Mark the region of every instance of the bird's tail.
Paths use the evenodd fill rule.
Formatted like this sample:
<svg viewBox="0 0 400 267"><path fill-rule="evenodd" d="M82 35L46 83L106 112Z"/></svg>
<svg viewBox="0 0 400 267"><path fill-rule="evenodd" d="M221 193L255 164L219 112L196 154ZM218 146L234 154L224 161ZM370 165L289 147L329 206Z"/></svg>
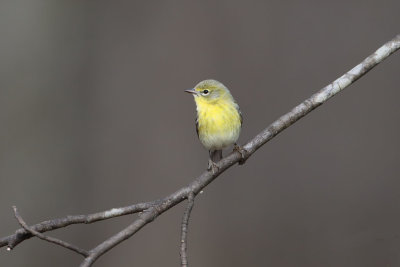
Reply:
<svg viewBox="0 0 400 267"><path fill-rule="evenodd" d="M210 154L210 158L212 161L216 163L217 162L221 160L222 158L222 150L213 150L215 151L211 151Z"/></svg>

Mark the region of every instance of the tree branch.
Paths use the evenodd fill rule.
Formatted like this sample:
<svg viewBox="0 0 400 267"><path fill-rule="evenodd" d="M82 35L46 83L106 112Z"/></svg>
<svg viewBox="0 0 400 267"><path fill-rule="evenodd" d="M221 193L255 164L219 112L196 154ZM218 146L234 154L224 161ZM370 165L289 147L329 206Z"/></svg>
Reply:
<svg viewBox="0 0 400 267"><path fill-rule="evenodd" d="M193 192L190 192L188 198L188 202L187 207L184 213L183 220L182 218L181 233L181 244L180 248L181 264L182 267L186 267L188 266L187 253L187 239L188 225L191 212L194 204L194 200L195 196Z"/></svg>
<svg viewBox="0 0 400 267"><path fill-rule="evenodd" d="M103 242L96 247L89 251L89 254L82 263L81 267L90 266L102 255L123 241L129 238L147 224L172 207L189 198L191 194L196 195L204 188L226 170L240 161L244 161L248 158L263 145L313 110L350 85L364 75L378 64L400 48L400 34L393 39L385 44L359 64L349 71L298 105L274 122L242 147L241 151L234 151L217 163L218 170L214 173L210 171L206 171L189 184L161 200L152 202L136 204L127 212L124 208L114 209L105 212L97 213L94 220L87 222L88 217L93 215L87 215L69 216L65 218L47 221L35 225L29 228L39 232L43 232L78 223L88 223L100 220L133 213L143 211L133 223L124 229ZM20 242L32 236L29 232L24 229L19 229L15 234L4 238L0 240L0 247L7 245L10 249Z"/></svg>
<svg viewBox="0 0 400 267"><path fill-rule="evenodd" d="M120 216L141 212L157 204L160 201L151 201L153 202L140 203L124 207L116 208L101 212L85 215L72 215L61 218L54 219L41 222L30 227L29 228L40 233L54 230L68 226L74 224L87 224ZM33 236L30 232L23 228L16 230L15 234L0 239L0 247L7 246L7 250L11 250L17 245L21 242L32 237Z"/></svg>
<svg viewBox="0 0 400 267"><path fill-rule="evenodd" d="M221 160L216 164L218 169L214 174L212 171L206 171L187 186L182 188L164 199L162 203L149 209L144 218L140 218L135 221L128 227L97 246L91 251L91 255L82 263L81 267L89 267L99 257L118 244L130 237L140 229L164 212L187 198L189 193L197 194L205 187L220 175L224 171L238 162L247 160L254 152L281 132L335 95L361 77L389 56L400 48L400 35L397 35L395 38L385 44L359 64L336 80L320 90L274 122L259 134L242 147L244 151L245 156L236 150Z"/></svg>
<svg viewBox="0 0 400 267"><path fill-rule="evenodd" d="M27 231L33 235L36 236L41 239L60 246L64 247L84 256L85 257L86 257L90 254L88 252L76 246L63 241L56 238L46 236L32 229L27 225L19 214L17 209L16 206L13 206L14 214L20 225Z"/></svg>

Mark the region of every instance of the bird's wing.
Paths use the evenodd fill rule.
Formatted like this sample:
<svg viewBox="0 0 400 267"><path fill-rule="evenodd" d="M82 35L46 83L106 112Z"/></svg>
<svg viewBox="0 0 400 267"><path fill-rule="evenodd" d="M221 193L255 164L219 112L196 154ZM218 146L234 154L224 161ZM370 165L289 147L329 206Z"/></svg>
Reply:
<svg viewBox="0 0 400 267"><path fill-rule="evenodd" d="M240 109L238 105L237 104L236 102L236 108L240 116L240 123L242 127L243 121L243 117Z"/></svg>
<svg viewBox="0 0 400 267"><path fill-rule="evenodd" d="M198 138L199 136L199 131L198 127L199 125L198 120L198 116L196 115L195 123L196 127L196 131Z"/></svg>

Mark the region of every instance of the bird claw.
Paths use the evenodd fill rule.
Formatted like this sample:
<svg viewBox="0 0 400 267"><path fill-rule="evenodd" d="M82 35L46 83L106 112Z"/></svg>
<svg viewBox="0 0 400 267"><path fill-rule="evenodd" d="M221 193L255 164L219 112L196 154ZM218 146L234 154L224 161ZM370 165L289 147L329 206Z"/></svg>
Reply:
<svg viewBox="0 0 400 267"><path fill-rule="evenodd" d="M215 162L214 162L210 159L209 158L208 164L208 168L206 168L210 171L211 170L214 175L219 169L219 168Z"/></svg>
<svg viewBox="0 0 400 267"><path fill-rule="evenodd" d="M248 157L247 155L248 153L249 152L242 147L235 143L234 146L233 151L236 151L240 153L241 157L241 159L239 161L239 165L243 165L246 161Z"/></svg>

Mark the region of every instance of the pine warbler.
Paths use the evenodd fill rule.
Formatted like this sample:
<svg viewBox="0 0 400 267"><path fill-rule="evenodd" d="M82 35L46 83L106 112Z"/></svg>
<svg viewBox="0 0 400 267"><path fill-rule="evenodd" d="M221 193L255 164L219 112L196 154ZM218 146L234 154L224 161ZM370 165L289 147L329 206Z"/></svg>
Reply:
<svg viewBox="0 0 400 267"><path fill-rule="evenodd" d="M236 149L242 154L241 149L236 143L240 133L242 124L242 116L238 105L232 96L228 88L218 81L212 79L202 81L196 85L193 89L185 90L185 92L191 93L194 97L197 109L196 128L197 134L199 139L203 145L209 152L209 156L208 169L214 172L217 170L216 162L222 159L222 149L234 144Z"/></svg>

